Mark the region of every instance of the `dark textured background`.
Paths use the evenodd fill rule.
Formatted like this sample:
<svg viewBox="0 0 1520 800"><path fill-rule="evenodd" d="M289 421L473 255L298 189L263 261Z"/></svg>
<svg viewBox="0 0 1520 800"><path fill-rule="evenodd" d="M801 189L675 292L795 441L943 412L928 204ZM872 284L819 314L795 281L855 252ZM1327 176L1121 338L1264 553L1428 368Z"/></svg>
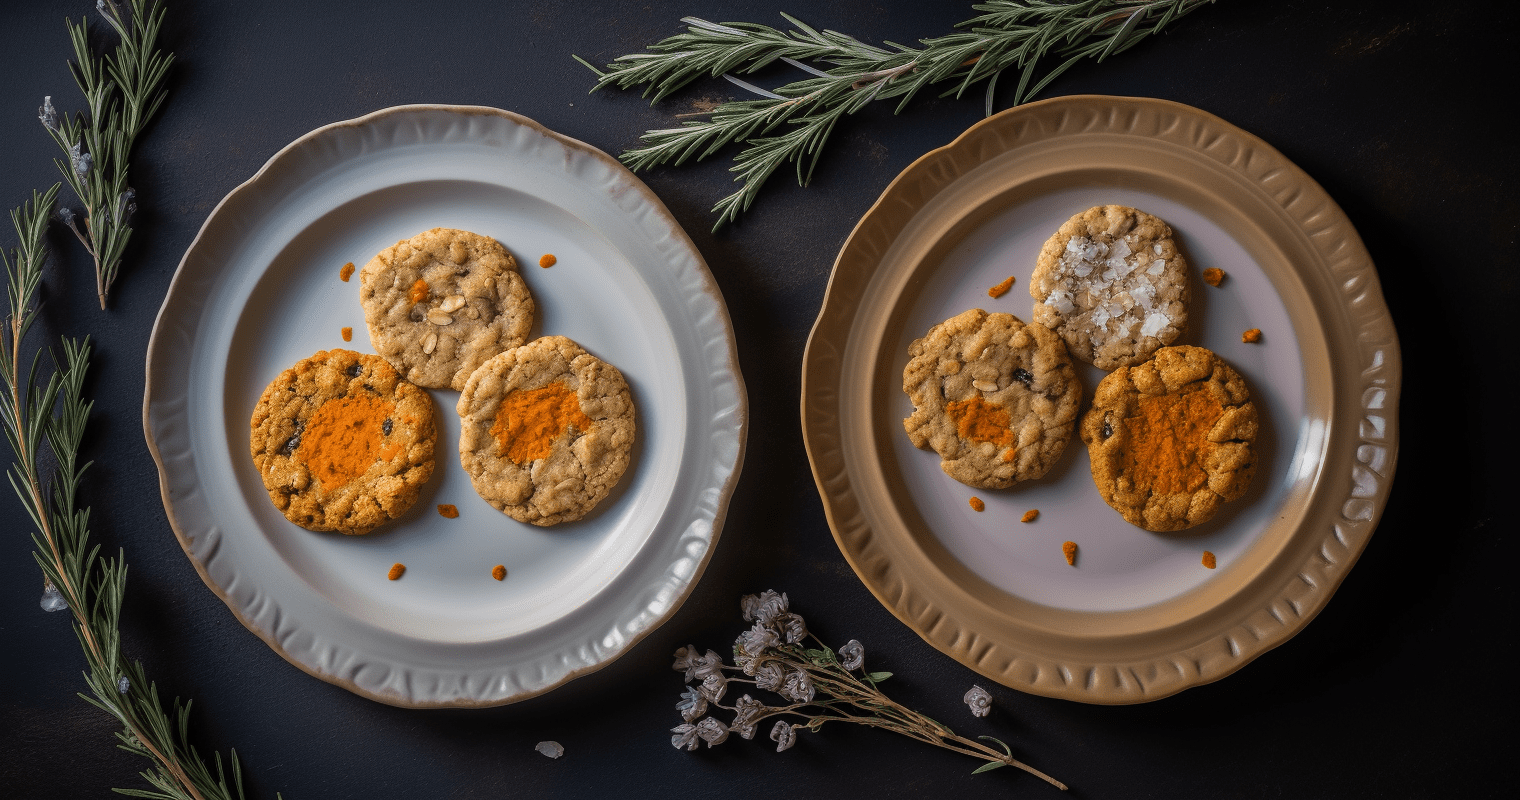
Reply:
<svg viewBox="0 0 1520 800"><path fill-rule="evenodd" d="M1045 92L1152 96L1196 105L1264 138L1315 177L1351 216L1377 264L1402 340L1405 363L1398 483L1376 536L1327 609L1297 637L1224 680L1146 705L1102 708L994 689L997 712L981 723L967 717L959 696L976 677L896 622L856 579L830 538L806 461L797 419L800 356L835 254L859 217L900 169L980 119L981 100L922 100L896 118L877 108L841 125L809 189L776 179L739 225L713 236L709 206L730 190L725 160L643 176L691 234L715 274L732 314L752 410L748 456L718 549L692 596L672 620L606 669L532 701L485 711L408 711L373 703L298 672L246 631L201 582L166 523L140 425L144 358L153 320L179 258L214 205L289 141L324 124L412 102L497 105L615 154L670 118L737 91L712 80L655 107L617 91L586 96L592 78L569 54L600 63L677 31L681 15L781 24L781 9L872 42L940 35L971 14L966 3L577 2L171 2L166 41L177 54L170 101L139 147L132 174L143 212L108 313L95 308L89 266L77 245L56 233L36 342L91 332L97 348L88 388L96 403L86 456L95 460L85 491L97 542L124 550L130 566L124 644L166 694L194 697L193 738L204 749L237 747L252 797L310 798L564 796L1059 796L1011 769L971 777L974 761L870 730L825 730L779 756L766 743L737 741L689 755L667 743L680 683L668 655L686 642L722 649L739 630L736 597L769 587L784 590L828 641L860 638L901 699L965 730L1007 738L1024 758L1072 784L1075 797L1495 797L1514 710L1514 564L1512 391L1497 387L1515 338L1519 167L1512 124L1517 16L1509 2L1219 2L1103 66L1079 65ZM80 699L82 656L64 615L44 614L22 508L7 491L0 506L0 796L28 798L107 797L109 786L142 787L137 758L112 748L112 721ZM53 146L34 117L44 94L69 111L81 105L66 68L65 14L94 16L91 0L52 0L0 6L0 206L56 180ZM562 741L568 754L552 762L531 749L542 738Z"/></svg>

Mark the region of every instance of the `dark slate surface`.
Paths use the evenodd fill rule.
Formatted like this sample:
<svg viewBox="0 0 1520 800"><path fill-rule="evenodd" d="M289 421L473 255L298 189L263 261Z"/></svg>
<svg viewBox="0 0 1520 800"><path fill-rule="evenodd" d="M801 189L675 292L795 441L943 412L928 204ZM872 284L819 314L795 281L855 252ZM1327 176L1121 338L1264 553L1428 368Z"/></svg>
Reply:
<svg viewBox="0 0 1520 800"><path fill-rule="evenodd" d="M977 678L895 621L856 579L829 535L806 460L797 419L800 358L837 250L859 217L899 170L980 119L981 102L925 99L896 118L877 108L841 125L810 189L776 181L739 225L714 236L708 208L730 188L725 160L643 176L696 240L730 305L752 409L748 456L719 548L694 593L676 617L606 669L532 701L488 711L409 711L375 704L298 672L246 631L201 582L167 526L140 423L144 356L154 317L179 258L216 202L284 145L313 127L416 101L508 108L612 153L734 87L710 80L656 107L616 91L587 96L591 76L569 54L601 62L677 31L680 16L779 23L781 9L873 42L942 34L971 13L964 3L581 2L173 2L165 35L178 56L169 105L147 134L134 164L142 222L108 313L97 310L83 253L58 233L35 344L65 333L95 336L88 486L96 539L132 565L123 637L165 694L194 697L193 738L204 749L238 748L252 797L730 796L1057 797L1056 791L1009 769L971 777L973 761L873 731L831 729L778 756L765 743L733 741L709 752L677 753L666 741L681 680L668 670L670 652L688 642L722 649L739 630L735 598L770 586L785 591L829 640L862 639L901 699L964 730L1007 738L1027 760L1070 782L1077 797L1485 797L1499 793L1505 728L1513 716L1513 559L1514 413L1500 384L1515 334L1519 160L1506 112L1514 102L1515 13L1506 2L1220 2L1103 66L1079 65L1046 92L1153 96L1195 105L1261 136L1314 176L1351 216L1378 265L1406 362L1398 483L1378 533L1332 602L1302 634L1225 680L1142 706L1100 708L994 688L997 712L984 722L966 717L959 696ZM138 759L112 748L112 723L80 699L82 656L64 617L39 611L40 584L21 507L7 491L0 499L0 796L28 798L107 797L109 786L141 787ZM55 178L52 146L33 116L44 94L71 110L81 102L66 69L65 14L94 16L90 1L37 0L0 6L0 198L7 209ZM531 749L541 738L562 741L568 755L552 762Z"/></svg>

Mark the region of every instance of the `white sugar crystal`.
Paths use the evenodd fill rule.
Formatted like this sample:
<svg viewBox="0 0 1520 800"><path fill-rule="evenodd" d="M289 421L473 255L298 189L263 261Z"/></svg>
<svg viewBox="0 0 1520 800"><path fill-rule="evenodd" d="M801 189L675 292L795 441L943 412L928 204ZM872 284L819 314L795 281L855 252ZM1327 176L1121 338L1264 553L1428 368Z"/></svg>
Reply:
<svg viewBox="0 0 1520 800"><path fill-rule="evenodd" d="M1100 307L1092 312L1091 319L1094 326L1101 328L1105 326L1110 317L1106 309Z"/></svg>
<svg viewBox="0 0 1520 800"><path fill-rule="evenodd" d="M1085 240L1085 245L1081 254L1084 260L1096 262L1102 260L1106 255L1109 247L1101 242Z"/></svg>
<svg viewBox="0 0 1520 800"><path fill-rule="evenodd" d="M1110 316L1115 317L1120 317L1124 315L1125 310L1118 302L1110 302L1107 307Z"/></svg>
<svg viewBox="0 0 1520 800"><path fill-rule="evenodd" d="M1164 314L1160 312L1151 312L1146 318L1143 326L1140 331L1140 336L1148 336L1152 337L1157 336L1170 324L1169 318Z"/></svg>
<svg viewBox="0 0 1520 800"><path fill-rule="evenodd" d="M1157 255L1161 255L1163 252L1163 248L1160 242L1153 244L1153 252Z"/></svg>
<svg viewBox="0 0 1520 800"><path fill-rule="evenodd" d="M1166 261L1162 259L1156 259L1146 272L1150 275L1161 275L1166 266Z"/></svg>
<svg viewBox="0 0 1520 800"><path fill-rule="evenodd" d="M1069 295L1063 291L1058 291L1050 294L1045 301L1045 304L1054 308L1062 315L1070 314L1075 308L1070 299Z"/></svg>
<svg viewBox="0 0 1520 800"><path fill-rule="evenodd" d="M1109 253L1109 257L1111 262L1115 259L1122 261L1130 255L1132 251L1126 241L1121 239L1114 242Z"/></svg>
<svg viewBox="0 0 1520 800"><path fill-rule="evenodd" d="M1129 291L1129 296L1143 309L1150 310L1154 297L1154 288L1147 282L1136 286Z"/></svg>
<svg viewBox="0 0 1520 800"><path fill-rule="evenodd" d="M1113 282L1118 276L1114 269L1111 266L1104 271L1100 277L1102 281L1109 283Z"/></svg>
<svg viewBox="0 0 1520 800"><path fill-rule="evenodd" d="M1076 276L1081 277L1085 277L1091 273L1093 269L1093 265L1091 263L1084 261L1079 261L1073 265L1073 271Z"/></svg>
<svg viewBox="0 0 1520 800"><path fill-rule="evenodd" d="M1090 243L1085 237L1075 236L1067 241L1066 252L1078 257L1080 257L1085 246Z"/></svg>

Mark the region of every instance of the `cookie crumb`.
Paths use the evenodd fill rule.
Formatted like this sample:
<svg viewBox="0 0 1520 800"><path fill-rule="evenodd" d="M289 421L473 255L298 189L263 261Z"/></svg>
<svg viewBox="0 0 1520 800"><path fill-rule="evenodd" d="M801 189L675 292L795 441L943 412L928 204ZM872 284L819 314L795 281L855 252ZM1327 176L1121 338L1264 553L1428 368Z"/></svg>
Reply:
<svg viewBox="0 0 1520 800"><path fill-rule="evenodd" d="M497 565L492 568L491 575L497 581L503 581L507 575L507 571L504 565Z"/></svg>
<svg viewBox="0 0 1520 800"><path fill-rule="evenodd" d="M985 510L985 503L978 497L972 496L969 501L970 506L974 511L981 512Z"/></svg>
<svg viewBox="0 0 1520 800"><path fill-rule="evenodd" d="M1030 523L1036 520L1040 513L1038 509L1030 509L1023 514L1021 518L1021 522L1026 523Z"/></svg>
<svg viewBox="0 0 1520 800"><path fill-rule="evenodd" d="M1206 268L1202 274L1204 282L1213 287L1219 287L1225 276L1225 272L1217 268Z"/></svg>
<svg viewBox="0 0 1520 800"><path fill-rule="evenodd" d="M348 282L355 270L355 265L351 262L347 262L340 270L340 279L344 282Z"/></svg>
<svg viewBox="0 0 1520 800"><path fill-rule="evenodd" d="M449 519L453 519L459 517L459 512L456 506L452 504L441 504L437 506L438 513L442 516Z"/></svg>
<svg viewBox="0 0 1520 800"><path fill-rule="evenodd" d="M1068 565L1075 566L1075 563L1078 547L1076 543L1071 541L1067 541L1062 544L1062 551Z"/></svg>
<svg viewBox="0 0 1520 800"><path fill-rule="evenodd" d="M1216 569L1216 556L1210 551L1203 551L1201 562L1204 567L1210 569Z"/></svg>
<svg viewBox="0 0 1520 800"><path fill-rule="evenodd" d="M1008 292L1015 281L1015 276L1010 276L998 284L988 289L987 293L989 297L997 298Z"/></svg>
<svg viewBox="0 0 1520 800"><path fill-rule="evenodd" d="M1247 343L1257 343L1261 341L1262 333L1260 329L1253 328L1244 332L1242 335L1242 342Z"/></svg>
<svg viewBox="0 0 1520 800"><path fill-rule="evenodd" d="M554 266L557 262L557 258L552 254L544 254L539 261L539 266L542 268L548 268Z"/></svg>
<svg viewBox="0 0 1520 800"><path fill-rule="evenodd" d="M400 563L395 563L390 569L387 575L388 580L395 581L401 578L406 570L406 566Z"/></svg>
<svg viewBox="0 0 1520 800"><path fill-rule="evenodd" d="M340 332L343 341L348 342L352 341L352 334L353 330L352 327L341 327Z"/></svg>

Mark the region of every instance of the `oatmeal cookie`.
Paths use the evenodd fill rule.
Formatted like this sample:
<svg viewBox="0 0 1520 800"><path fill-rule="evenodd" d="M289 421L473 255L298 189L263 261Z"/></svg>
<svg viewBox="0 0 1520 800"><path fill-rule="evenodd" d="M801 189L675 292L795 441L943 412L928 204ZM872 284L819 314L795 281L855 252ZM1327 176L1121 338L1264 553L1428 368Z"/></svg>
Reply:
<svg viewBox="0 0 1520 800"><path fill-rule="evenodd" d="M511 255L493 238L459 230L434 228L384 250L362 268L360 296L371 341L377 352L412 382L424 387L461 390L470 374L487 359L526 340L533 323L535 305Z"/></svg>
<svg viewBox="0 0 1520 800"><path fill-rule="evenodd" d="M1013 315L972 309L937 325L909 346L909 360L903 374L903 387L916 409L903 423L913 445L939 453L943 472L963 483L977 488L998 489L1043 476L1054 464L1069 441L1083 390L1061 339L1041 324L1026 324Z"/></svg>
<svg viewBox="0 0 1520 800"><path fill-rule="evenodd" d="M1171 227L1158 218L1127 206L1097 206L1070 218L1043 245L1029 286L1035 303L1033 319L1059 333L1074 356L1106 370L1142 362L1160 347L1170 344L1186 329L1189 286L1187 265L1173 240Z"/></svg>
<svg viewBox="0 0 1520 800"><path fill-rule="evenodd" d="M606 497L628 466L635 435L634 409L629 388L621 373L563 336L547 336L494 356L469 376L456 407L461 420L460 459L478 494L493 506L519 521L544 526L580 519Z"/></svg>
<svg viewBox="0 0 1520 800"><path fill-rule="evenodd" d="M1104 378L1081 425L1081 439L1088 445L1094 482L1105 501L1131 523L1150 531L1175 531L1210 520L1223 503L1243 496L1255 470L1254 442L1258 429L1258 415L1242 377L1214 353L1201 347L1177 346L1159 349L1152 360L1133 367L1121 367Z"/></svg>
<svg viewBox="0 0 1520 800"><path fill-rule="evenodd" d="M318 352L285 370L266 387L251 417L251 456L273 503L290 521L309 530L364 534L407 511L433 472L436 434L431 399L425 391L406 381L381 357L339 349Z"/></svg>

